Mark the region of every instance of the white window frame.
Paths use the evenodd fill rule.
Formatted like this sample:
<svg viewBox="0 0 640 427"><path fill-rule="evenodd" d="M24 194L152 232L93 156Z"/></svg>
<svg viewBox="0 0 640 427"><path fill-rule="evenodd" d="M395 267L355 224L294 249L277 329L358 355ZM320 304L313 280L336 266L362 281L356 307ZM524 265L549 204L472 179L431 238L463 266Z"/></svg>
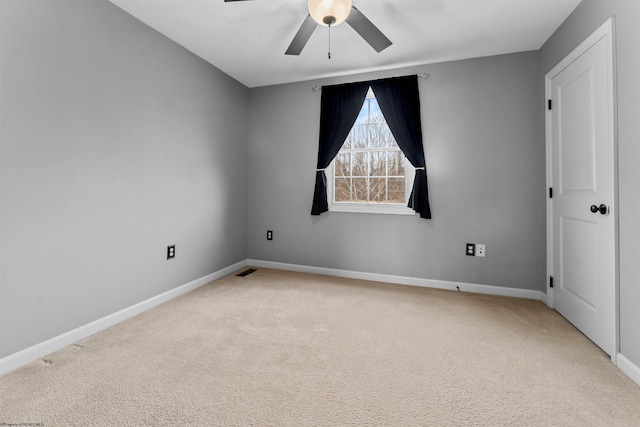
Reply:
<svg viewBox="0 0 640 427"><path fill-rule="evenodd" d="M405 172L405 203L374 203L352 202L335 202L335 158L325 171L327 178L327 191L329 211L337 212L358 213L388 214L405 215L415 215L416 212L407 207L409 197L412 191L415 174L415 169L405 156L404 168ZM363 151L368 151L372 152L382 150L379 148L373 148L369 149L365 148ZM375 98L370 88L366 98Z"/></svg>

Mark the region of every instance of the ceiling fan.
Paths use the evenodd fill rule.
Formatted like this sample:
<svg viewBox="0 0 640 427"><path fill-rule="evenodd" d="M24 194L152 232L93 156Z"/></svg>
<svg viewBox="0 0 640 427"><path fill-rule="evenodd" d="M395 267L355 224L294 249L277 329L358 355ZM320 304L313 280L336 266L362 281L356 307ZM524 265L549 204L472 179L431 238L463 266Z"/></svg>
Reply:
<svg viewBox="0 0 640 427"><path fill-rule="evenodd" d="M331 27L346 21L375 51L380 52L390 46L392 43L362 12L353 5L351 0L308 0L308 5L309 13L303 22L285 53L287 55L299 55L307 43L317 26L320 25ZM244 1L252 1L250 0L224 0L225 2Z"/></svg>

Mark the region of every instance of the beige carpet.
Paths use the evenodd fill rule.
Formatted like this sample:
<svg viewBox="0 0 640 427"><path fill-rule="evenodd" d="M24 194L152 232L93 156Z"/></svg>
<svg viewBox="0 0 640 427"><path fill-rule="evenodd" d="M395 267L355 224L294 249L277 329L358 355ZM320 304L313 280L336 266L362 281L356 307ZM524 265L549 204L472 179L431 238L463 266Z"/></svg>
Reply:
<svg viewBox="0 0 640 427"><path fill-rule="evenodd" d="M540 302L360 281L261 269L243 279L231 275L72 345L0 378L0 423L41 423L45 426L188 426L445 426L449 425L630 426L640 426L640 387L615 368L608 357L552 310Z"/></svg>

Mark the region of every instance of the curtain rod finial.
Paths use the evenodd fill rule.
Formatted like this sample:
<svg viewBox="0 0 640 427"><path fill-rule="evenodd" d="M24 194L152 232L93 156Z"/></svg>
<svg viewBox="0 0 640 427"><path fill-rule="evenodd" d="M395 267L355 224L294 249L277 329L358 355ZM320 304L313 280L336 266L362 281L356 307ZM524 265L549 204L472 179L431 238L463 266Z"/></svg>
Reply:
<svg viewBox="0 0 640 427"><path fill-rule="evenodd" d="M322 88L319 86L315 85L313 86L312 87L312 91L315 92L319 91Z"/></svg>
<svg viewBox="0 0 640 427"><path fill-rule="evenodd" d="M425 79L428 79L430 75L429 74L428 72L424 72L420 73L417 73L418 77Z"/></svg>

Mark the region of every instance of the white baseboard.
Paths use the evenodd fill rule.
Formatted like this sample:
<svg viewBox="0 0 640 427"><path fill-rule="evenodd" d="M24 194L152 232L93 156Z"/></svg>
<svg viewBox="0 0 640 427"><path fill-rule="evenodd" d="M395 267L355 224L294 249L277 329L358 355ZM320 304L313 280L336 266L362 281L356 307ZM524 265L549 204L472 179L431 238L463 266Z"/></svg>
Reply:
<svg viewBox="0 0 640 427"><path fill-rule="evenodd" d="M0 359L0 375L9 372L60 349L103 330L161 304L184 294L247 266L247 261L245 260L215 272L153 297L134 305L92 322L28 348Z"/></svg>
<svg viewBox="0 0 640 427"><path fill-rule="evenodd" d="M543 292L516 288L508 288L495 286L427 279L372 273L300 265L249 259L246 265L258 267L325 275L381 282L450 290L458 290L468 292L522 298L538 300L546 303L546 296Z"/></svg>
<svg viewBox="0 0 640 427"><path fill-rule="evenodd" d="M461 291L538 300L546 302L546 295L539 291L475 284L408 277L301 265L248 259L237 263L129 307L21 351L0 359L0 375L9 372L94 334L141 313L245 267L250 266L357 279L414 286ZM626 358L623 354L618 354L616 360L617 366L636 383L640 385L640 368Z"/></svg>
<svg viewBox="0 0 640 427"><path fill-rule="evenodd" d="M640 368L624 356L621 354L617 354L616 361L617 367L639 385L640 385Z"/></svg>

